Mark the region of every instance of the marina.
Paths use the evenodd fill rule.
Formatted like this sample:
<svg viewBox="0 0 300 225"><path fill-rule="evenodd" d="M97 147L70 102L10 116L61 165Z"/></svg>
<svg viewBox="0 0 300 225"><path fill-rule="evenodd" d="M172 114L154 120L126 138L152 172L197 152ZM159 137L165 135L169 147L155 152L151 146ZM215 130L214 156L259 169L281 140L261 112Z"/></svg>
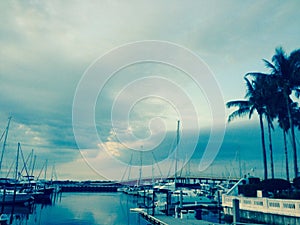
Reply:
<svg viewBox="0 0 300 225"><path fill-rule="evenodd" d="M15 169L13 178L4 177L0 178L1 224L11 225L22 224L21 220L26 224L58 224L57 218L63 224L113 224L142 225L147 224L168 225L179 224L202 225L231 223L236 224L252 224L256 223L277 225L286 224L300 225L300 200L296 200L300 196L299 188L299 179L294 179L293 183L282 179L270 179L262 180L249 174L240 179L231 177L210 177L180 176L176 169L173 176L162 178L143 178L142 169L142 163L139 168L139 177L136 179L117 181L63 181L46 179L47 159L37 178L33 174L34 168L33 149L26 160L20 143L18 143L16 158L14 165ZM77 210L74 214L75 218L55 215L59 209L63 212L63 210ZM5 132L2 154L5 150L7 135L11 117L9 118ZM180 121L177 121L177 142L179 142ZM40 216L47 210L45 217L52 216L50 220ZM39 178L44 169L44 179ZM175 159L175 168L177 167L177 159ZM81 214L90 216L85 216L78 218ZM283 197L292 199L280 199Z"/></svg>
<svg viewBox="0 0 300 225"><path fill-rule="evenodd" d="M198 189L189 189L180 185L176 187L171 179L162 183L151 186L130 186L112 181L98 181L94 182L88 181L81 182L67 181L57 181L52 184L54 188L46 188L53 191L42 198L32 194L32 200L12 203L3 201L4 197L9 197L11 191L6 192L2 197L1 212L1 224L49 224L59 224L57 218L63 224L111 224L142 225L146 224L177 225L185 224L196 225L223 224L300 224L300 200L292 199L281 199L263 196L262 191L257 191L257 197L246 197L241 194L242 187L248 183L247 178L242 178L239 182L231 181L210 181L203 184L198 184ZM251 182L259 182L258 178L248 177ZM186 184L190 183L194 178L190 181L186 178ZM64 215L63 211L73 211Z"/></svg>
<svg viewBox="0 0 300 225"><path fill-rule="evenodd" d="M209 0L191 1L44 1L0 0L2 20L1 26L0 105L0 225L231 225L300 225L300 171L299 167L300 129L300 30L299 15L300 1L236 1Z"/></svg>
<svg viewBox="0 0 300 225"><path fill-rule="evenodd" d="M45 198L41 201L38 199L21 204L2 204L2 212L4 224L47 224L47 220L43 218L44 212L48 217L52 213L56 213L67 205L72 208L76 207L76 213L80 215L87 213L95 214L96 218L98 213L105 217L99 210L103 211L102 207L109 211L107 217L111 217L112 211L117 210L114 217L117 222L100 222L104 220L99 218L92 223L87 218L78 219L79 224L112 224L147 224L146 221L151 222L150 218L154 219L152 224L158 224L154 221L160 220L167 224L173 224L177 221L180 224L205 224L203 221L196 218L196 210L207 206L201 204L183 205L181 209L178 208L178 215L175 219L174 203L178 201L178 195L171 198L172 193L163 189L156 189L151 193L157 197L154 200L144 194L144 191L132 193L128 193L115 189L121 185L113 182L101 182L96 184L87 182L54 182L54 185L60 185L59 192L53 192L49 199ZM68 224L74 224L73 218L66 218L60 216L61 223ZM169 209L165 210L167 206L165 203L159 204L168 194L170 198L170 205ZM214 221L218 221L218 214L211 214L208 219ZM64 189L64 187L72 187L72 189ZM54 218L58 216L54 216L50 221L54 222ZM123 217L126 217L127 221L125 223ZM40 223L33 222L33 220L40 221ZM40 214L39 218L36 216ZM69 223L68 220L73 221ZM63 190L67 190L65 193ZM99 188L101 186L104 188Z"/></svg>
<svg viewBox="0 0 300 225"><path fill-rule="evenodd" d="M152 213L150 209L143 211L140 208L143 201L141 197L130 195L120 192L89 192L85 193L81 192L61 192L47 201L37 203L35 202L29 205L4 205L2 208L3 222L0 224L13 224L11 225L31 224L35 225L40 224L65 224L69 225L73 224L106 225L114 224L119 225L146 225L152 222L154 224L158 224L157 221L165 221L160 224L210 224L194 218L194 212L187 216L180 218L176 218L173 216L167 216L156 209L155 216L151 216ZM212 215L208 218L212 221L217 221L216 215Z"/></svg>

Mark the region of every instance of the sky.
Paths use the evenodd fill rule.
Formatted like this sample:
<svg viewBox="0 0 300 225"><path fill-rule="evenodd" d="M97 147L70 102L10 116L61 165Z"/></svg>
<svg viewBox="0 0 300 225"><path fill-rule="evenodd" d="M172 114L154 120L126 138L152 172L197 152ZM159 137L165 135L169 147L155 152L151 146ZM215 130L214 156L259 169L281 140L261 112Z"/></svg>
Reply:
<svg viewBox="0 0 300 225"><path fill-rule="evenodd" d="M14 161L19 141L25 159L33 149L36 156L35 174L38 174L48 159L48 179L52 173L59 179L87 180L116 179L129 179L140 176L171 176L177 168L178 173L194 174L198 176L236 176L250 172L262 177L262 161L259 130L256 116L249 122L246 117L227 124L227 117L231 111L225 108L225 102L235 99L242 99L245 94L244 74L254 71L267 72L262 59L271 59L276 47L281 46L288 53L300 47L299 1L220 1L127 1L18 1L0 1L1 18L0 23L0 88L2 94L0 98L0 132L5 131L8 117L12 116L1 172L5 173ZM274 135L275 172L277 176L284 176L282 132L276 128ZM290 168L293 161L290 156Z"/></svg>

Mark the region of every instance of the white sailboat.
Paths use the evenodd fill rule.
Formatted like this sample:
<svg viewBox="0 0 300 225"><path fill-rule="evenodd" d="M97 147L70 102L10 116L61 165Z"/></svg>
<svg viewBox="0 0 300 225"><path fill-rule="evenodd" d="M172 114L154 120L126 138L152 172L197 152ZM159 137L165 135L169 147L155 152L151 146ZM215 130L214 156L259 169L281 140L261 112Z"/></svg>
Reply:
<svg viewBox="0 0 300 225"><path fill-rule="evenodd" d="M17 189L17 185L18 179L17 181L18 175L18 163L19 159L20 143L18 143L17 155L16 162L16 171L14 185L14 189L12 190L6 190L6 189L5 185L0 191L0 202L2 202L2 204L25 204L34 200L33 195L29 193L23 192Z"/></svg>

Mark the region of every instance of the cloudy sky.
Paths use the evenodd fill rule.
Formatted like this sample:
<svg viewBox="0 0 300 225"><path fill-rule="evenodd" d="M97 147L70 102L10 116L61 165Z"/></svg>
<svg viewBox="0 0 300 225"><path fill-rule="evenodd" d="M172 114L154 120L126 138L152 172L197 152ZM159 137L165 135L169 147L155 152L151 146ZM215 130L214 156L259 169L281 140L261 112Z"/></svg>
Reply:
<svg viewBox="0 0 300 225"><path fill-rule="evenodd" d="M11 167L19 141L26 157L33 148L37 156L36 174L48 158L49 175L54 164L59 179L119 179L123 177L138 176L142 164L145 176L157 175L170 176L175 168L174 158L178 158L178 172L211 175L237 176L254 168L257 175L261 175L261 156L260 139L257 120L238 119L231 124L225 122L230 111L225 108L225 103L230 100L243 98L245 91L243 75L251 71L266 71L261 58L270 60L276 47L282 46L288 53L300 47L299 1L154 1L150 3L146 1L33 1L1 1L0 72L0 121L1 133L5 129L8 117L12 117L3 163L3 169ZM279 129L275 134L275 171L278 176L284 176L283 151L281 134ZM178 119L180 141L176 152ZM184 170L180 168L189 161Z"/></svg>

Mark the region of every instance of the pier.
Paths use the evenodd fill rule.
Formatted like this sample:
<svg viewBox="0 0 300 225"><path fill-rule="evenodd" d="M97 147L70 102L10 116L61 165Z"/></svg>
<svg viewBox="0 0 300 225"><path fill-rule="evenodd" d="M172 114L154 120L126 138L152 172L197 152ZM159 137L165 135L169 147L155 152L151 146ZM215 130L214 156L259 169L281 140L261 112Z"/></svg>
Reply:
<svg viewBox="0 0 300 225"><path fill-rule="evenodd" d="M56 181L55 184L59 186L62 193L63 192L117 192L118 188L124 186L119 183L112 181Z"/></svg>
<svg viewBox="0 0 300 225"><path fill-rule="evenodd" d="M194 215L190 215L190 216L187 215L182 218L177 218L170 216L163 215L159 215L153 216L149 214L143 210L139 209L132 209L131 211L137 212L138 213L147 221L154 225L210 225L214 224L215 225L219 225L219 223L211 222L200 220L195 219Z"/></svg>

